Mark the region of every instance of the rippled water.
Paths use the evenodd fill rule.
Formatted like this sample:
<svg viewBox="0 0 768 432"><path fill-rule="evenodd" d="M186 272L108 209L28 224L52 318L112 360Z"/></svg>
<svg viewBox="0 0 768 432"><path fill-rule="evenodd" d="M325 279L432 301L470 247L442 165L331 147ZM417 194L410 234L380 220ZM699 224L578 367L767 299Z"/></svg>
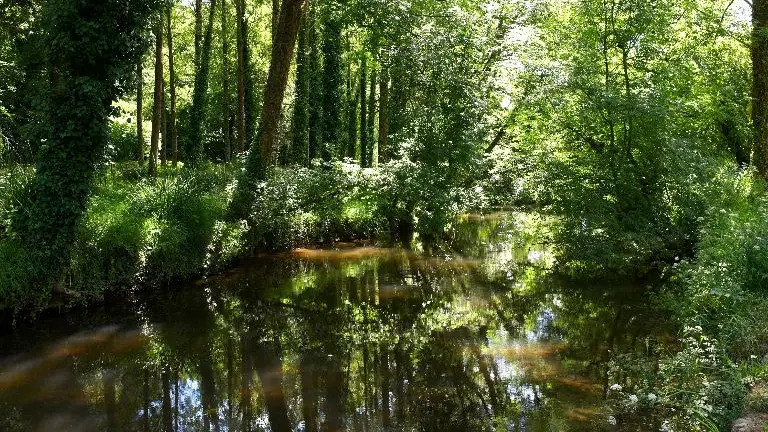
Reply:
<svg viewBox="0 0 768 432"><path fill-rule="evenodd" d="M0 385L1 430L62 431L382 431L590 431L608 428L603 399L608 351L618 345L638 344L649 331L642 323L654 312L627 300L634 286L571 286L553 282L542 269L551 261L539 238L525 228L528 215L468 217L456 226L453 241L424 252L356 245L338 245L329 249L301 249L288 254L260 257L225 274L155 294L134 293L129 301L42 319L32 325L20 325L1 340Z"/></svg>

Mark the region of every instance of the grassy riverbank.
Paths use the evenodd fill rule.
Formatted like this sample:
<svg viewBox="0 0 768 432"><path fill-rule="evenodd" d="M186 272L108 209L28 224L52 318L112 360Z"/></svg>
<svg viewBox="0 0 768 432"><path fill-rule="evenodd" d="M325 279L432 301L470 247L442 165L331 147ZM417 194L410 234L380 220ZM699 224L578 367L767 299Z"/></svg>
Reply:
<svg viewBox="0 0 768 432"><path fill-rule="evenodd" d="M395 238L402 232L416 231L426 236L437 233L471 202L478 202L467 193L445 189L416 188L421 166L399 162L376 169L360 169L357 165L336 164L331 167L308 169L277 169L270 180L259 185L245 219L233 219L229 210L238 177L242 171L237 164L230 166L211 165L196 169L162 167L156 179L145 178L136 164L113 165L100 171L85 216L80 225L69 264L58 288L69 292L68 301L87 302L98 301L106 291L128 289L137 285L156 285L193 278L221 270L236 260L256 253L286 250L297 246L363 238ZM28 168L17 168L3 173L0 203L0 296L4 309L43 308L51 299L50 290L32 289L28 285L35 270L27 248L13 235L13 212L25 206L34 172Z"/></svg>

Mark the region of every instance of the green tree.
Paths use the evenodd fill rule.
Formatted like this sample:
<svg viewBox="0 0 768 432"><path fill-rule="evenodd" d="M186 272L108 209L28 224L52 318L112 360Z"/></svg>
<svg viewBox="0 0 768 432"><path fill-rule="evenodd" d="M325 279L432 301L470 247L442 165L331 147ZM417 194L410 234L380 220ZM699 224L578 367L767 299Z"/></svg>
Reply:
<svg viewBox="0 0 768 432"><path fill-rule="evenodd" d="M151 15L159 10L160 2L153 0L105 0L97 2L86 2L71 0L50 0L43 6L41 22L45 30L46 66L50 73L50 88L44 112L48 123L48 140L39 153L31 205L16 214L14 225L23 242L33 251L39 273L29 276L30 286L44 293L61 278L63 269L68 261L71 247L75 240L77 226L84 211L91 188L95 165L105 146L107 134L107 121L111 103L120 93L119 83L131 75L135 68L135 61L145 46L141 31Z"/></svg>
<svg viewBox="0 0 768 432"><path fill-rule="evenodd" d="M754 0L752 6L752 43L751 47L753 88L752 93L752 117L754 137L753 162L761 176L768 179L768 0Z"/></svg>
<svg viewBox="0 0 768 432"><path fill-rule="evenodd" d="M342 66L342 22L337 16L339 12L333 9L334 3L329 3L324 16L322 49L323 53L323 65L322 78L323 100L322 108L323 118L323 147L322 156L325 161L329 161L331 157L337 155L341 149L343 129L343 114L344 84Z"/></svg>

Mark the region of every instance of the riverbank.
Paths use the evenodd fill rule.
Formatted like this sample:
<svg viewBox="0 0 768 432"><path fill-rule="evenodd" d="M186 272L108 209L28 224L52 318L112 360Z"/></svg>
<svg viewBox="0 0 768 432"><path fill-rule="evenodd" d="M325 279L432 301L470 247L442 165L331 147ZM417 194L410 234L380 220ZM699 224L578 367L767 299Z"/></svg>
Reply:
<svg viewBox="0 0 768 432"><path fill-rule="evenodd" d="M472 200L457 198L451 190L435 191L413 188L411 177L402 175L402 170L418 171L418 166L406 167L401 164L374 169L361 169L355 165L337 164L330 167L278 169L268 182L259 185L253 196L253 204L244 219L233 219L227 214L238 177L242 171L238 163L228 166L211 165L193 170L162 166L156 178L145 178L137 165L125 164L105 168L99 174L65 272L56 291L68 293L55 300L84 303L97 302L108 292L129 289L138 285L154 286L189 280L227 268L234 262L255 253L286 250L300 246L366 238L392 239L404 231L437 232ZM29 258L30 250L13 235L13 213L25 203L33 172L30 168L19 168L4 174L3 184L7 186L0 195L0 300L5 310L43 309L54 299L51 290L27 286L35 271ZM452 205L443 207L443 200L459 200Z"/></svg>

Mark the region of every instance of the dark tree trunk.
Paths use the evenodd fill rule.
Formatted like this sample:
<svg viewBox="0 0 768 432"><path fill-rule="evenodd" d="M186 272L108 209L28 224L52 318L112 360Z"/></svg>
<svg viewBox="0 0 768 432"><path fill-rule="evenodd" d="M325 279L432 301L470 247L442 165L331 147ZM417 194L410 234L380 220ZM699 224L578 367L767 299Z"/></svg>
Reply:
<svg viewBox="0 0 768 432"><path fill-rule="evenodd" d="M367 104L367 99L366 95L367 89L367 63L364 57L361 62L360 81L360 127L360 165L365 168L369 166L369 162L367 158L368 152Z"/></svg>
<svg viewBox="0 0 768 432"><path fill-rule="evenodd" d="M192 104L190 140L191 144L191 154L188 155L188 164L193 165L197 164L202 160L204 151L203 124L206 117L208 94L209 63L211 54L214 18L216 7L216 0L211 0L209 14L201 49L200 62L195 78L195 84Z"/></svg>
<svg viewBox="0 0 768 432"><path fill-rule="evenodd" d="M375 130L374 130L376 111L376 85L378 77L377 74L378 70L374 67L371 72L370 83L370 88L368 104L368 123L366 127L368 128L367 136L369 141L367 145L368 153L367 157L368 165L371 168L374 164L374 138Z"/></svg>
<svg viewBox="0 0 768 432"><path fill-rule="evenodd" d="M251 168L255 168L255 177L261 179L266 178L267 168L271 161L278 135L279 125L282 113L282 105L287 84L288 76L298 33L300 21L307 0L284 0L282 4L275 42L273 45L271 62L264 97L259 135L260 145L260 157L257 157L258 149L254 149L249 157Z"/></svg>
<svg viewBox="0 0 768 432"><path fill-rule="evenodd" d="M137 158L140 164L143 165L145 158L145 146L143 126L143 59L139 58L137 65L137 71L136 71L138 83L137 84L137 115L136 119L138 142L138 151Z"/></svg>
<svg viewBox="0 0 768 432"><path fill-rule="evenodd" d="M308 57L309 67L309 100L314 102L310 102L309 108L308 149L308 163L320 156L323 148L323 132L322 128L323 118L322 104L318 102L323 98L323 90L321 58L319 35L317 29L316 8L312 6L307 16L307 25L309 29L308 41L309 45L309 53Z"/></svg>
<svg viewBox="0 0 768 432"><path fill-rule="evenodd" d="M221 26L222 48L222 76L223 98L223 115L222 123L224 142L224 158L225 162L230 163L232 151L231 146L231 104L230 95L229 72L230 67L229 62L229 42L227 24L227 0L221 0Z"/></svg>
<svg viewBox="0 0 768 432"><path fill-rule="evenodd" d="M166 107L166 100L165 81L164 78L161 82L161 120L162 148L159 150L160 154L160 158L162 166L165 166L167 161L167 150L169 146L168 127L168 117Z"/></svg>
<svg viewBox="0 0 768 432"><path fill-rule="evenodd" d="M272 38L272 44L276 43L280 16L280 11L281 7L280 4L280 0L272 0L272 22L271 26Z"/></svg>
<svg viewBox="0 0 768 432"><path fill-rule="evenodd" d="M158 151L162 116L162 109L163 89L162 85L163 77L163 64L162 60L163 44L163 25L162 14L157 20L154 27L155 39L155 60L153 111L150 150L149 169L149 176L156 176Z"/></svg>
<svg viewBox="0 0 768 432"><path fill-rule="evenodd" d="M753 0L753 10L752 15L753 25L751 55L753 66L752 111L752 119L754 131L754 139L753 162L761 176L768 179L768 0Z"/></svg>
<svg viewBox="0 0 768 432"><path fill-rule="evenodd" d="M289 162L294 164L303 165L307 163L308 156L309 136L309 100L310 82L308 58L308 32L307 17L305 16L302 21L298 38L298 43L296 59L296 79L295 81L296 93L294 105L292 142L291 144Z"/></svg>
<svg viewBox="0 0 768 432"><path fill-rule="evenodd" d="M177 103L176 88L176 81L172 29L171 22L172 12L172 6L168 6L167 11L166 29L168 44L169 69L170 105L170 135L173 165L176 166L178 162L178 139L176 101Z"/></svg>
<svg viewBox="0 0 768 432"><path fill-rule="evenodd" d="M322 88L323 92L323 147L322 156L325 161L330 161L333 155L337 157L341 148L343 132L344 88L344 82L342 66L342 22L329 12L324 19L322 47L323 55Z"/></svg>
<svg viewBox="0 0 768 432"><path fill-rule="evenodd" d="M202 40L202 24L203 20L202 13L202 0L195 0L194 12L195 14L195 22L194 45L194 69L197 70L200 65L201 48Z"/></svg>
<svg viewBox="0 0 768 432"><path fill-rule="evenodd" d="M389 124L389 74L387 68L383 68L379 86L379 117L378 146L379 160L382 162L387 162L392 156L392 155L388 146Z"/></svg>
<svg viewBox="0 0 768 432"><path fill-rule="evenodd" d="M237 125L237 142L236 149L237 153L245 152L246 126L246 82L245 78L246 74L245 53L246 47L245 16L245 5L244 0L235 0L236 8L237 53Z"/></svg>
<svg viewBox="0 0 768 432"><path fill-rule="evenodd" d="M356 158L357 136L357 87L353 78L350 64L347 71L347 92L348 98L347 102L348 106L347 111L347 143L346 156L352 159Z"/></svg>

